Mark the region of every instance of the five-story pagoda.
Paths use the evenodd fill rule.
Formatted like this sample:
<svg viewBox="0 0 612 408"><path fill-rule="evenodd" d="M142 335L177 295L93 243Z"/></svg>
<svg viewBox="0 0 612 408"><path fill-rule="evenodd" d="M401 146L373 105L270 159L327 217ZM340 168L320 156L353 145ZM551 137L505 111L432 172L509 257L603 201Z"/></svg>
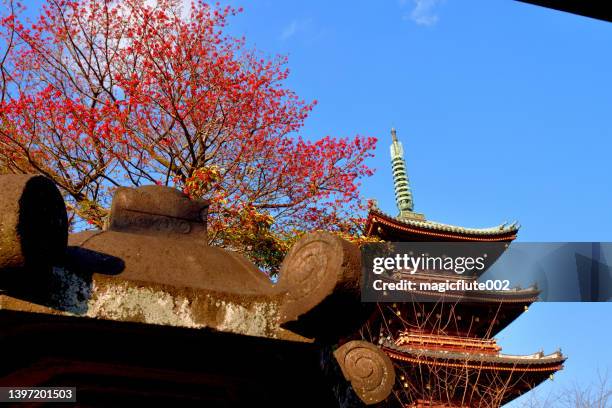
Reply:
<svg viewBox="0 0 612 408"><path fill-rule="evenodd" d="M365 332L393 361L398 380L393 391L395 397L387 399L391 406L448 408L455 407L498 407L535 387L561 369L566 357L559 351L546 355L542 352L526 355L504 355L494 337L522 313L538 298L539 291L534 287L526 289L514 289L510 291L488 291L462 294L457 297L446 295L435 301L422 301L398 303L379 303L379 315L370 321ZM391 159L396 201L399 212L397 217L386 214L376 208L370 209L365 228L366 234L391 242L449 241L454 242L492 242L509 243L516 238L519 226L515 223L488 228L468 228L430 221L422 214L414 212L414 206L401 143L397 138L396 131L392 129Z"/></svg>

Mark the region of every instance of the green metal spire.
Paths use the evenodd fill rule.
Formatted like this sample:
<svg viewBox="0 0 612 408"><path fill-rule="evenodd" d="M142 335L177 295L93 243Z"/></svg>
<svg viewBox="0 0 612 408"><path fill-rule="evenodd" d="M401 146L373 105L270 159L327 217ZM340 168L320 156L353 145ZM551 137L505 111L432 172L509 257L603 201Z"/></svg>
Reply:
<svg viewBox="0 0 612 408"><path fill-rule="evenodd" d="M413 212L414 205L405 163L402 143L397 138L396 131L393 127L391 130L392 143L390 147L392 171L394 182L395 197L397 206L399 210L398 218L424 219L423 215Z"/></svg>
<svg viewBox="0 0 612 408"><path fill-rule="evenodd" d="M396 131L393 127L391 130L392 142L390 149L392 169L394 184L396 203L401 215L406 212L413 210L413 200L405 165L403 147L401 142L397 138Z"/></svg>

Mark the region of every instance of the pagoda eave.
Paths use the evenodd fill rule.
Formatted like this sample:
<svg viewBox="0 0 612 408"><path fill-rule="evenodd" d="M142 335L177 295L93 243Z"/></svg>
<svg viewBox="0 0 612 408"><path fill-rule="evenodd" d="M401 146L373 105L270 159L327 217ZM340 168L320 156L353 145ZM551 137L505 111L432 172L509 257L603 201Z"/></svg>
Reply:
<svg viewBox="0 0 612 408"><path fill-rule="evenodd" d="M559 351L548 355L541 353L525 356L512 356L500 354L495 355L431 350L411 350L387 343L381 348L398 366L401 378L405 378L404 386L408 390L416 388L428 387L445 390L442 396L446 401L437 405L435 401L441 397L434 392L429 392L429 399L423 394L414 407L459 407L482 406L483 401L488 406L500 406L531 390L563 368L566 358ZM444 384L452 378L451 383L463 385L449 392ZM502 388L490 388L493 383ZM445 373L442 378L438 378L441 372ZM504 385L511 384L506 390Z"/></svg>
<svg viewBox="0 0 612 408"><path fill-rule="evenodd" d="M414 297L409 301L432 302L455 302L459 301L463 302L478 303L485 302L510 303L531 304L538 300L538 295L539 291L525 291L525 293L511 293L488 291L481 291L477 293L473 293L464 291L449 291L442 294L425 291L413 290L410 295Z"/></svg>
<svg viewBox="0 0 612 408"><path fill-rule="evenodd" d="M530 355L521 355L517 356L500 354L494 355L475 353L465 353L434 350L412 349L399 347L392 344L386 344L381 348L393 359L407 362L420 363L478 369L489 369L507 371L534 372L550 371L551 372L557 371L563 368L563 364L566 359L559 351L548 355L541 353L537 353Z"/></svg>
<svg viewBox="0 0 612 408"><path fill-rule="evenodd" d="M462 335L468 337L474 337L491 338L501 331L527 310L531 302L508 302L504 303L496 302L470 302L466 301L454 302L431 302L410 302L388 303L381 309L381 313L370 319L370 326L377 329L386 327L390 330L401 331L405 329L407 324L424 329L434 329L437 323L438 316L448 316L452 324L447 324L442 334Z"/></svg>
<svg viewBox="0 0 612 408"><path fill-rule="evenodd" d="M398 219L375 209L371 209L366 220L365 236L376 236L386 241L416 242L427 241L445 241L506 242L510 242L516 238L518 227L513 225L509 226L502 225L497 227L487 228L468 228L422 220Z"/></svg>

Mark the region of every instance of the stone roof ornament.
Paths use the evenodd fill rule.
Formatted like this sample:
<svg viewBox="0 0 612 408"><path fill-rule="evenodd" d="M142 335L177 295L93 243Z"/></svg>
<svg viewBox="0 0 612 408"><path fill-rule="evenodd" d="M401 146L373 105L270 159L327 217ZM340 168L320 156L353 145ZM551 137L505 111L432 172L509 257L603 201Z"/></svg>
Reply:
<svg viewBox="0 0 612 408"><path fill-rule="evenodd" d="M156 185L150 185L135 189L122 187L117 190L113 199L109 226L110 230L148 234L190 234L206 241L206 225L209 202L205 200L192 200L178 190Z"/></svg>

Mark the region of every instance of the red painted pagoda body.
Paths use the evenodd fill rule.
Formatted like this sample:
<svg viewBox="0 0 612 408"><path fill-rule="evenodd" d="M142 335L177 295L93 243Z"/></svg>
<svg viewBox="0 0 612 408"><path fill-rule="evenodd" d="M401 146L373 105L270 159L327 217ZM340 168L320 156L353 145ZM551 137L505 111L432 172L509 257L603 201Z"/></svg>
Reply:
<svg viewBox="0 0 612 408"><path fill-rule="evenodd" d="M454 296L451 292L432 302L379 303L380 312L367 326L372 341L380 346L394 363L398 381L394 390L395 400L389 402L392 406L441 408L476 407L498 407L530 390L560 370L566 358L559 351L546 355L542 352L526 355L504 355L494 336L525 311L538 297L539 291L535 288L464 293ZM412 197L404 164L402 147L392 130L393 142L391 149L396 198L400 213L398 217L390 216L375 208L370 211L365 227L366 235L392 242L454 241L459 242L510 242L516 238L519 227L516 223L489 228L467 228L429 221L421 214L413 212ZM420 279L437 279L433 274Z"/></svg>

